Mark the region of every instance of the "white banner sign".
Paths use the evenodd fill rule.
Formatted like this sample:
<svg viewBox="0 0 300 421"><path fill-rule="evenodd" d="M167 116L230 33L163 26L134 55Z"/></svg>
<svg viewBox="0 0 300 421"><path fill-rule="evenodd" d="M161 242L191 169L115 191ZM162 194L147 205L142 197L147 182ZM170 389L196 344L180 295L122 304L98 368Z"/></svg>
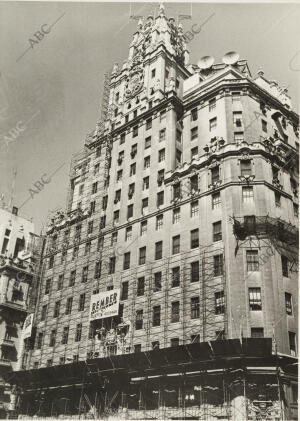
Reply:
<svg viewBox="0 0 300 421"><path fill-rule="evenodd" d="M24 339L25 339L31 336L33 324L33 314L29 314L26 318L24 323L22 332L23 338Z"/></svg>
<svg viewBox="0 0 300 421"><path fill-rule="evenodd" d="M90 318L89 316L90 321L98 319L101 319L118 315L119 309L120 289L116 289L108 291L101 292L97 294L93 294L91 297L90 314Z"/></svg>

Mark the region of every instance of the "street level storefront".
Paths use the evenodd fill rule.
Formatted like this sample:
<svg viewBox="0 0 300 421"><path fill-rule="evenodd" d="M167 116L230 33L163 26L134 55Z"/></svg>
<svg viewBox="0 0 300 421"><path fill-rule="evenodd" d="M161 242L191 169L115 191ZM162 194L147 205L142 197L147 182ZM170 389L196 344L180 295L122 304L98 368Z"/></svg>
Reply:
<svg viewBox="0 0 300 421"><path fill-rule="evenodd" d="M126 419L183 419L270 420L297 419L297 358L272 353L272 338L244 338L243 339L223 340L191 344L139 353L95 359L33 370L14 372L7 379L14 387L16 400L14 416L21 418L40 417L93 419L107 417Z"/></svg>

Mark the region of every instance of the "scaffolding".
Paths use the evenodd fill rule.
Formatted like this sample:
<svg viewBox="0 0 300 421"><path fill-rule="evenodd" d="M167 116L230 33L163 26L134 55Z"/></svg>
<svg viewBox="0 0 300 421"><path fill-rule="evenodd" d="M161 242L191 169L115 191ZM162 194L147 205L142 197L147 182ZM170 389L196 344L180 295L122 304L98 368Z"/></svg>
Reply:
<svg viewBox="0 0 300 421"><path fill-rule="evenodd" d="M233 225L233 233L236 239L235 255L241 247L254 248L273 248L280 254L284 254L290 262L292 271L298 272L298 259L299 237L299 232L297 227L291 223L283 220L280 218L275 218L268 215L262 216L249 215L242 217L231 217L230 219Z"/></svg>

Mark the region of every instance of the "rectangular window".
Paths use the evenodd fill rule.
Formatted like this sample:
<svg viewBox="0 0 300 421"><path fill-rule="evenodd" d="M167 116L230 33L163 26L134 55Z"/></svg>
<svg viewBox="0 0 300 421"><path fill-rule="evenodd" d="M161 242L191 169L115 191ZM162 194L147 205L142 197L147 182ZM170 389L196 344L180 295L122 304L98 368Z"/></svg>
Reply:
<svg viewBox="0 0 300 421"><path fill-rule="evenodd" d="M252 174L252 171L251 160L241 160L240 163L241 172L241 176L248 176Z"/></svg>
<svg viewBox="0 0 300 421"><path fill-rule="evenodd" d="M128 281L122 283L121 296L121 300L126 300L128 299L128 295L129 285Z"/></svg>
<svg viewBox="0 0 300 421"><path fill-rule="evenodd" d="M146 169L150 167L150 156L148 156L144 158L144 169Z"/></svg>
<svg viewBox="0 0 300 421"><path fill-rule="evenodd" d="M198 128L197 126L191 129L191 141L197 139L198 137Z"/></svg>
<svg viewBox="0 0 300 421"><path fill-rule="evenodd" d="M164 120L165 118L166 120L166 110L162 110L160 113L160 122Z"/></svg>
<svg viewBox="0 0 300 421"><path fill-rule="evenodd" d="M219 255L217 255L213 256L214 262L214 277L221 276L223 275L223 255L221 254Z"/></svg>
<svg viewBox="0 0 300 421"><path fill-rule="evenodd" d="M237 144L239 144L244 141L244 132L234 132L234 142Z"/></svg>
<svg viewBox="0 0 300 421"><path fill-rule="evenodd" d="M254 194L253 187L251 186L247 187L242 187L242 199L243 203L250 203L254 201Z"/></svg>
<svg viewBox="0 0 300 421"><path fill-rule="evenodd" d="M85 293L84 293L80 295L79 300L78 311L83 311L85 307Z"/></svg>
<svg viewBox="0 0 300 421"><path fill-rule="evenodd" d="M162 229L163 225L163 215L158 215L156 218L156 230L158 230Z"/></svg>
<svg viewBox="0 0 300 421"><path fill-rule="evenodd" d="M133 204L129 205L127 207L127 219L133 216Z"/></svg>
<svg viewBox="0 0 300 421"><path fill-rule="evenodd" d="M74 259L77 258L78 254L78 250L79 250L78 246L76 246L73 248L72 259L72 260L76 260Z"/></svg>
<svg viewBox="0 0 300 421"><path fill-rule="evenodd" d="M250 310L253 311L258 311L262 310L261 292L261 288L249 288L249 302Z"/></svg>
<svg viewBox="0 0 300 421"><path fill-rule="evenodd" d="M209 120L209 129L210 131L214 130L217 126L217 117L215 117Z"/></svg>
<svg viewBox="0 0 300 421"><path fill-rule="evenodd" d="M293 314L292 307L292 295L289 293L285 292L285 298L286 312L288 315L292 315Z"/></svg>
<svg viewBox="0 0 300 421"><path fill-rule="evenodd" d="M157 272L155 273L154 274L154 292L157 292L161 290L162 273L163 272Z"/></svg>
<svg viewBox="0 0 300 421"><path fill-rule="evenodd" d="M98 183L96 182L95 181L92 185L92 194L93 194L97 193Z"/></svg>
<svg viewBox="0 0 300 421"><path fill-rule="evenodd" d="M191 149L191 160L194 159L198 158L198 147L195 147Z"/></svg>
<svg viewBox="0 0 300 421"><path fill-rule="evenodd" d="M152 128L152 118L150 118L146 120L146 130L148 130Z"/></svg>
<svg viewBox="0 0 300 421"><path fill-rule="evenodd" d="M71 270L69 282L69 286L73 286L75 284L76 274L76 270L73 270L72 272Z"/></svg>
<svg viewBox="0 0 300 421"><path fill-rule="evenodd" d="M181 218L181 215L180 208L176 208L174 209L173 210L173 224L179 223Z"/></svg>
<svg viewBox="0 0 300 421"><path fill-rule="evenodd" d="M143 200L142 198L142 212L148 208L148 198L144 198Z"/></svg>
<svg viewBox="0 0 300 421"><path fill-rule="evenodd" d="M86 241L85 248L85 255L89 254L90 253L91 243L89 240L87 243Z"/></svg>
<svg viewBox="0 0 300 421"><path fill-rule="evenodd" d="M136 163L132 163L134 164L131 164L130 169L130 176L132 176L136 174Z"/></svg>
<svg viewBox="0 0 300 421"><path fill-rule="evenodd" d="M95 211L96 202L94 201L93 200L90 204L90 212L92 215Z"/></svg>
<svg viewBox="0 0 300 421"><path fill-rule="evenodd" d="M200 317L200 300L198 296L196 297L192 297L191 300L191 319L196 319Z"/></svg>
<svg viewBox="0 0 300 421"><path fill-rule="evenodd" d="M159 170L157 174L157 182L160 187L163 184L164 180L164 169L160 170Z"/></svg>
<svg viewBox="0 0 300 421"><path fill-rule="evenodd" d="M171 303L171 323L176 323L180 321L180 305L179 301L176 301Z"/></svg>
<svg viewBox="0 0 300 421"><path fill-rule="evenodd" d="M199 247L199 229L195 229L191 231L191 249Z"/></svg>
<svg viewBox="0 0 300 421"><path fill-rule="evenodd" d="M196 261L191 263L191 282L198 282L200 278L199 273L199 261Z"/></svg>
<svg viewBox="0 0 300 421"><path fill-rule="evenodd" d="M198 200L191 202L191 217L193 217L197 215L198 215L199 211L199 205Z"/></svg>
<svg viewBox="0 0 300 421"><path fill-rule="evenodd" d="M199 179L197 174L196 174L191 177L190 177L189 181L190 181L191 192L194 193L198 191L199 187Z"/></svg>
<svg viewBox="0 0 300 421"><path fill-rule="evenodd" d="M60 312L60 303L61 305L60 301L56 301L58 302L55 302L54 311L53 317L55 318L59 316Z"/></svg>
<svg viewBox="0 0 300 421"><path fill-rule="evenodd" d="M153 319L152 323L153 327L158 326L160 326L161 313L161 309L160 305L158 305L153 307Z"/></svg>
<svg viewBox="0 0 300 421"><path fill-rule="evenodd" d="M37 339L37 343L36 347L37 349L41 349L42 345L43 337L43 332L40 332L38 335Z"/></svg>
<svg viewBox="0 0 300 421"><path fill-rule="evenodd" d="M162 192L157 193L157 206L160 206L164 204L164 191L160 191Z"/></svg>
<svg viewBox="0 0 300 421"><path fill-rule="evenodd" d="M220 208L221 204L221 200L220 193L214 193L216 194L212 194L212 209L216 209Z"/></svg>
<svg viewBox="0 0 300 421"><path fill-rule="evenodd" d="M108 200L108 196L104 196L102 200L102 210L106 210L107 208Z"/></svg>
<svg viewBox="0 0 300 421"><path fill-rule="evenodd" d="M221 221L220 221L213 223L213 240L214 242L223 240L222 239L222 226Z"/></svg>
<svg viewBox="0 0 300 421"><path fill-rule="evenodd" d="M171 338L171 339L170 343L171 347L175 347L179 346L179 338Z"/></svg>
<svg viewBox="0 0 300 421"><path fill-rule="evenodd" d="M179 266L177 267L172 268L172 288L175 287L179 287L180 285L180 268Z"/></svg>
<svg viewBox="0 0 300 421"><path fill-rule="evenodd" d="M261 328L253 327L255 328L251 328L251 338L263 338L264 336L264 330L265 329Z"/></svg>
<svg viewBox="0 0 300 421"><path fill-rule="evenodd" d="M117 170L117 181L121 181L122 180L123 170L119 170L118 172Z"/></svg>
<svg viewBox="0 0 300 421"><path fill-rule="evenodd" d="M134 353L138 353L141 352L141 344L135 344L134 347Z"/></svg>
<svg viewBox="0 0 300 421"><path fill-rule="evenodd" d="M114 256L112 257L110 257L109 260L109 274L113 274L115 273L116 257Z"/></svg>
<svg viewBox="0 0 300 421"><path fill-rule="evenodd" d="M240 111L237 111L233 112L233 122L234 126L238 128L242 127L242 112Z"/></svg>
<svg viewBox="0 0 300 421"><path fill-rule="evenodd" d="M123 267L124 270L126 270L130 268L130 252L128 252L124 254Z"/></svg>
<svg viewBox="0 0 300 421"><path fill-rule="evenodd" d="M145 233L146 235L147 229L147 221L143 221L144 222L141 222L140 230L140 234L142 237Z"/></svg>
<svg viewBox="0 0 300 421"><path fill-rule="evenodd" d="M181 186L180 182L173 185L173 199L180 199L181 197Z"/></svg>
<svg viewBox="0 0 300 421"><path fill-rule="evenodd" d="M50 336L49 346L53 347L55 345L56 339L56 330L52 330Z"/></svg>
<svg viewBox="0 0 300 421"><path fill-rule="evenodd" d="M138 136L138 126L137 125L133 127L133 130L132 137L134 137Z"/></svg>
<svg viewBox="0 0 300 421"><path fill-rule="evenodd" d="M151 72L151 78L154 78L156 74L156 69L152 69Z"/></svg>
<svg viewBox="0 0 300 421"><path fill-rule="evenodd" d="M151 136L150 136L146 138L145 141L145 149L152 147L151 146Z"/></svg>
<svg viewBox="0 0 300 421"><path fill-rule="evenodd" d="M86 267L83 267L82 273L82 277L81 281L82 283L87 282L88 276L88 266L84 266Z"/></svg>
<svg viewBox="0 0 300 421"><path fill-rule="evenodd" d="M68 342L69 330L69 326L67 326L63 328L62 340L61 343L63 344L67 344Z"/></svg>
<svg viewBox="0 0 300 421"><path fill-rule="evenodd" d="M294 215L297 219L298 218L299 212L299 207L298 205L294 203L293 206Z"/></svg>
<svg viewBox="0 0 300 421"><path fill-rule="evenodd" d="M127 226L125 233L125 241L127 241L132 238L132 226L128 227Z"/></svg>
<svg viewBox="0 0 300 421"><path fill-rule="evenodd" d="M125 143L125 135L126 137L125 133L121 133L120 138L120 145Z"/></svg>
<svg viewBox="0 0 300 421"><path fill-rule="evenodd" d="M145 190L149 189L149 178L148 176L144 178L143 179L143 190Z"/></svg>
<svg viewBox="0 0 300 421"><path fill-rule="evenodd" d="M143 296L145 292L145 279L144 277L140 277L139 279L138 277L137 288L137 296Z"/></svg>
<svg viewBox="0 0 300 421"><path fill-rule="evenodd" d="M54 262L54 256L51 256L49 259L49 264L48 268L51 269L53 268Z"/></svg>
<svg viewBox="0 0 300 421"><path fill-rule="evenodd" d="M286 256L282 255L281 256L282 272L282 276L287 277L289 276L288 264L288 260Z"/></svg>
<svg viewBox="0 0 300 421"><path fill-rule="evenodd" d="M71 314L72 311L73 297L69 297L67 298L66 307L65 314L67 315Z"/></svg>
<svg viewBox="0 0 300 421"><path fill-rule="evenodd" d="M191 110L191 121L196 121L198 118L198 113L197 108L195 108Z"/></svg>
<svg viewBox="0 0 300 421"><path fill-rule="evenodd" d="M292 356L296 356L296 334L293 332L288 331L289 339L290 353Z"/></svg>
<svg viewBox="0 0 300 421"><path fill-rule="evenodd" d="M119 222L119 218L120 212L121 211L118 210L114 211L113 216L113 221L114 223L118 223Z"/></svg>
<svg viewBox="0 0 300 421"><path fill-rule="evenodd" d="M57 290L61 290L63 287L64 279L64 275L62 274L60 275L59 275L57 287Z"/></svg>
<svg viewBox="0 0 300 421"><path fill-rule="evenodd" d="M146 247L143 247L139 249L139 265L142 265L146 263Z"/></svg>
<svg viewBox="0 0 300 421"><path fill-rule="evenodd" d="M118 232L116 231L117 232L113 232L111 236L111 246L112 246L117 243L118 236Z"/></svg>
<svg viewBox="0 0 300 421"><path fill-rule="evenodd" d="M95 266L94 278L97 279L99 279L101 275L101 261L96 261Z"/></svg>
<svg viewBox="0 0 300 421"><path fill-rule="evenodd" d="M232 102L236 102L234 101L239 102L240 100L240 92L236 91L234 92L232 92Z"/></svg>
<svg viewBox="0 0 300 421"><path fill-rule="evenodd" d="M88 234L91 234L93 231L93 221L90 221L88 224Z"/></svg>
<svg viewBox="0 0 300 421"><path fill-rule="evenodd" d="M258 250L246 250L246 254L247 270L249 272L254 272L259 271L259 265Z"/></svg>
<svg viewBox="0 0 300 421"><path fill-rule="evenodd" d="M163 162L165 159L165 149L161 149L158 153L158 162Z"/></svg>
<svg viewBox="0 0 300 421"><path fill-rule="evenodd" d="M160 241L155 243L155 260L158 260L162 258L162 251L163 245L162 241Z"/></svg>
<svg viewBox="0 0 300 421"><path fill-rule="evenodd" d="M166 129L161 129L159 132L159 142L161 142L165 140L166 136Z"/></svg>
<svg viewBox="0 0 300 421"><path fill-rule="evenodd" d="M44 321L46 318L47 311L47 307L48 307L46 303L44 306L43 304L41 315L41 321Z"/></svg>
<svg viewBox="0 0 300 421"><path fill-rule="evenodd" d="M172 238L172 254L176 254L180 252L180 235L177 235Z"/></svg>
<svg viewBox="0 0 300 421"><path fill-rule="evenodd" d="M209 100L209 112L213 111L216 107L216 98L211 98L213 99Z"/></svg>
<svg viewBox="0 0 300 421"><path fill-rule="evenodd" d="M135 144L131 146L131 158L134 158L137 153L137 144Z"/></svg>
<svg viewBox="0 0 300 421"><path fill-rule="evenodd" d="M181 164L182 160L182 152L178 149L176 149L176 165L177 165Z"/></svg>
<svg viewBox="0 0 300 421"><path fill-rule="evenodd" d="M219 166L214 166L216 167L211 168L211 183L213 184L219 181L220 179L220 175Z"/></svg>
<svg viewBox="0 0 300 421"><path fill-rule="evenodd" d="M75 342L77 342L81 341L82 329L82 323L78 323L80 324L77 324L76 329L75 338Z"/></svg>
<svg viewBox="0 0 300 421"><path fill-rule="evenodd" d="M275 191L274 193L275 201L275 206L277 207L281 207L281 195L280 193Z"/></svg>
<svg viewBox="0 0 300 421"><path fill-rule="evenodd" d="M220 291L215 293L215 314L217 315L224 314L225 310L225 300L224 291Z"/></svg>
<svg viewBox="0 0 300 421"><path fill-rule="evenodd" d="M176 132L176 141L180 143L181 143L182 138L182 134L181 130L177 129Z"/></svg>
<svg viewBox="0 0 300 421"><path fill-rule="evenodd" d="M138 330L142 329L143 327L143 310L141 309L142 310L137 310L136 312L135 329Z"/></svg>
<svg viewBox="0 0 300 421"><path fill-rule="evenodd" d="M101 217L100 220L99 229L104 229L106 225L106 215L105 215Z"/></svg>
<svg viewBox="0 0 300 421"><path fill-rule="evenodd" d="M128 196L130 200L133 196L135 191L135 183L131 183L129 186L128 191Z"/></svg>
<svg viewBox="0 0 300 421"><path fill-rule="evenodd" d="M100 167L99 163L95 165L94 168L94 175L98 174L99 172Z"/></svg>

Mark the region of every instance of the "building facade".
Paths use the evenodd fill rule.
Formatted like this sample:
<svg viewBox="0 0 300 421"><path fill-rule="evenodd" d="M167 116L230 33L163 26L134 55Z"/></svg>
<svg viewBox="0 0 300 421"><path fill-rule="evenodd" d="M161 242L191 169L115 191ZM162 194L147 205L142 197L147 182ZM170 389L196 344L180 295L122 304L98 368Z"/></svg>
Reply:
<svg viewBox="0 0 300 421"><path fill-rule="evenodd" d="M287 91L265 77L262 71L253 78L246 61L233 54L226 55L222 63L190 65L182 27L166 16L161 6L157 17L141 20L129 48L129 56L122 66L115 65L104 89L102 115L94 132L87 137L83 151L72 159L67 210L54 216L48 228L42 278L35 317L36 336L25 370L15 374L12 382L23 390L17 405L19 413L28 416L98 416L103 413L128 418L135 418L252 419L297 419L297 356L298 186L299 118L293 110ZM90 303L95 295L120 296L118 315L90 321Z"/></svg>
<svg viewBox="0 0 300 421"><path fill-rule="evenodd" d="M1 418L5 417L13 408L13 403L11 395L11 388L9 384L5 379L5 375L9 376L12 371L21 368L22 364L23 343L22 332L23 324L27 315L34 310L34 294L36 279L36 269L40 255L39 248L38 238L34 233L34 226L32 222L18 215L18 210L15 206L11 211L4 207L0 211L0 244L1 248L0 261L0 277L1 281L0 304L1 321L0 325L1 355L0 361L1 393L0 397L1 413Z"/></svg>

